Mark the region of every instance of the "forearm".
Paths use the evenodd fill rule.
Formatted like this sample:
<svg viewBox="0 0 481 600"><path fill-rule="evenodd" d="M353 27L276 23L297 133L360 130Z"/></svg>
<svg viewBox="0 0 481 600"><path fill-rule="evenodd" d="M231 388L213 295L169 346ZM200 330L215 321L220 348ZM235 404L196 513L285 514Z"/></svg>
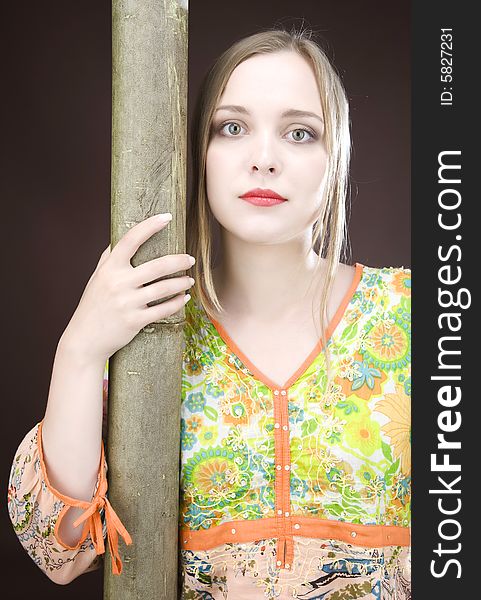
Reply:
<svg viewBox="0 0 481 600"><path fill-rule="evenodd" d="M90 359L75 346L75 341L62 336L57 347L52 374L47 406L42 428L42 444L46 469L51 485L64 495L80 500L88 501L92 499L100 465L102 430L102 417L103 375L106 361ZM71 523L82 513L82 509L72 508L68 512L61 524L60 536L66 544L75 545L80 538L82 531L82 526L74 528Z"/></svg>

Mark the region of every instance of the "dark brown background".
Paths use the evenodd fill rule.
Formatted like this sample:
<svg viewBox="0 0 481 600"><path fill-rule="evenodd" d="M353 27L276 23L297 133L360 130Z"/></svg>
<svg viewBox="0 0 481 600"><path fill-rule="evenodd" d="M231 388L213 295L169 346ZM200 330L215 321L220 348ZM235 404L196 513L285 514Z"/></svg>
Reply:
<svg viewBox="0 0 481 600"><path fill-rule="evenodd" d="M109 238L111 66L110 25L110 1L88 0L75 4L52 0L46 3L20 2L2 10L2 159L2 256L4 261L2 294L3 368L3 423L1 439L1 480L5 499L1 506L1 562L3 569L2 596L10 599L39 598L101 598L102 572L81 576L67 587L55 585L38 569L20 545L9 521L6 504L8 474L15 451L24 435L44 416L55 347ZM306 24L322 34L323 43L342 76L350 100L353 139L351 243L353 260L372 266L410 266L410 2L293 0L226 2L222 0L190 0L190 73L189 112L201 78L212 61L234 40L274 24Z"/></svg>

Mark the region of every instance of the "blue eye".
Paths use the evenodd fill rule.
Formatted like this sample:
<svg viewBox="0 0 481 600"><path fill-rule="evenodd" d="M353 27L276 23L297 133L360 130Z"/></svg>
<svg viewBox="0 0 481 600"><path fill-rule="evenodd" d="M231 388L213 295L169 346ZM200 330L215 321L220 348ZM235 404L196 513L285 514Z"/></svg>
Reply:
<svg viewBox="0 0 481 600"><path fill-rule="evenodd" d="M228 126L230 127L229 131L230 133L228 134L224 133L222 134L228 137L236 137L238 133L240 133L241 126L238 123L234 122L227 122L220 126L219 131L222 132ZM237 128L237 132L233 132L231 128Z"/></svg>
<svg viewBox="0 0 481 600"><path fill-rule="evenodd" d="M299 139L300 138L294 138L295 143L296 142L301 142L305 140L306 138L305 134L308 134L309 138L307 139L314 139L317 137L312 132L306 129L302 128L297 128L288 133L291 133L302 132L303 136Z"/></svg>

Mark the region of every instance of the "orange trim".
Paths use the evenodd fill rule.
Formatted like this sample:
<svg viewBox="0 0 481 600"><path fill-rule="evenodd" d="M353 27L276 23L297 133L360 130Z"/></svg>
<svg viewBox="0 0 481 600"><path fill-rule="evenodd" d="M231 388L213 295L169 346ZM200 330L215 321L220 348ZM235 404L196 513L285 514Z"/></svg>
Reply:
<svg viewBox="0 0 481 600"><path fill-rule="evenodd" d="M307 369L312 363L315 358L321 351L323 346L321 338L313 349L296 371L282 386L277 384L259 370L242 351L219 322L207 315L208 318L226 344L231 353L235 354L249 369L256 378L268 387L272 389L286 389L292 386L297 380ZM363 272L364 265L360 263L355 263L355 272L353 280L341 303L326 330L326 340L329 340L336 329L344 314L361 280Z"/></svg>
<svg viewBox="0 0 481 600"><path fill-rule="evenodd" d="M107 535L111 557L113 574L122 574L122 563L118 550L118 533L122 536L126 544L130 545L133 540L123 525L106 497L108 486L104 468L101 468L97 479L98 487L95 495L91 502L84 501L72 498L61 493L50 484L47 473L42 446L42 420L38 427L38 438L37 442L43 478L49 490L65 504L58 517L54 530L54 534L59 544L65 548L71 550L78 549L89 533L97 554L103 554L105 550L102 528L102 523L99 511L104 507L107 530ZM78 507L86 510L73 524L75 528L84 521L82 536L76 546L69 546L62 541L59 535L59 529L62 519L71 507ZM100 465L104 466L104 445L102 439Z"/></svg>
<svg viewBox="0 0 481 600"><path fill-rule="evenodd" d="M367 547L404 546L410 546L410 527L379 525L365 525L353 524L342 521L319 519L312 517L298 517L294 515L282 518L291 534L285 535L283 539L290 540L298 536L311 538L340 540L353 545ZM274 517L255 520L230 521L208 529L195 531L184 528L180 529L181 548L189 550L208 550L226 543L244 543L263 539L278 538L278 519Z"/></svg>

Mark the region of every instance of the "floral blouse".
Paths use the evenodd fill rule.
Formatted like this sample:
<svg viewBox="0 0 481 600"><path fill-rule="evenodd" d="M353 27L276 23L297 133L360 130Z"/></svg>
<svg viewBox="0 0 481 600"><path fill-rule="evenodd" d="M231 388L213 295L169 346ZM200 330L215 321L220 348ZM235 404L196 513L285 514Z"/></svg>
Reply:
<svg viewBox="0 0 481 600"><path fill-rule="evenodd" d="M180 598L187 600L237 600L302 598L308 600L380 599L399 600L411 599L410 552L410 500L411 478L410 429L411 360L410 327L411 271L404 268L375 268L356 263L354 280L326 331L333 375L328 381L323 349L320 341L283 386L273 382L256 368L217 321L210 319L195 295L186 306L182 378L180 510L179 514ZM50 485L42 454L41 421L24 437L13 460L8 491L9 514L19 540L32 559L53 581L64 583L99 566L106 536L111 549L113 573L123 572L118 549L119 533L127 544L133 542L107 499L107 467L103 448L98 482L91 504L64 496ZM70 506L82 507L83 536L75 548L64 544L57 533L61 519ZM108 360L104 380L104 413L107 401Z"/></svg>

